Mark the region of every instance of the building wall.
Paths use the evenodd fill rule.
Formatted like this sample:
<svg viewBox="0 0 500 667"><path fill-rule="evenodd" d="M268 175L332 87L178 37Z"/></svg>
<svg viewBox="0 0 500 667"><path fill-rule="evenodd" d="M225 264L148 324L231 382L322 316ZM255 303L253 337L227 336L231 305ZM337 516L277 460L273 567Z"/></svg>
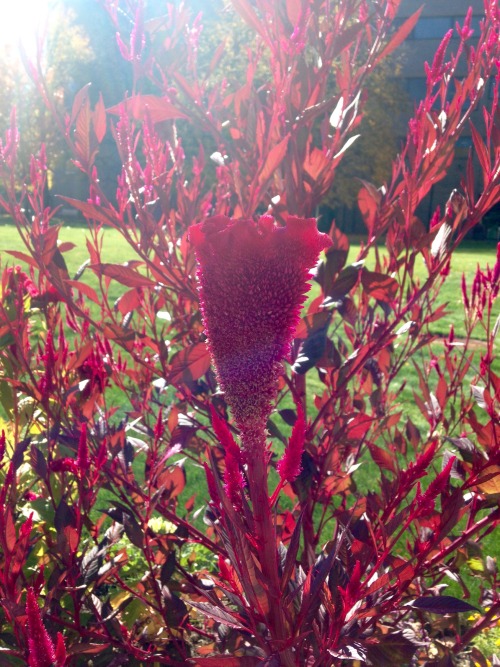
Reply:
<svg viewBox="0 0 500 667"><path fill-rule="evenodd" d="M402 47L400 76L403 78L407 92L413 104L417 104L426 93L425 62L432 63L436 51L443 37L449 29L454 29L457 23L462 25L469 6L472 6L473 14L471 24L475 34L479 34L479 23L484 14L483 0L435 0L425 4L418 22ZM468 128L457 143L454 163L447 177L433 187L431 194L418 211L425 222L437 205L443 206L453 188L460 189L460 182L465 173L468 155L472 145L470 134ZM403 0L400 7L398 23L402 22L422 6L421 0ZM456 50L459 42L455 31L448 48L448 53ZM473 118L479 129L481 125L481 111L476 111ZM465 73L465 68L457 69L458 76Z"/></svg>

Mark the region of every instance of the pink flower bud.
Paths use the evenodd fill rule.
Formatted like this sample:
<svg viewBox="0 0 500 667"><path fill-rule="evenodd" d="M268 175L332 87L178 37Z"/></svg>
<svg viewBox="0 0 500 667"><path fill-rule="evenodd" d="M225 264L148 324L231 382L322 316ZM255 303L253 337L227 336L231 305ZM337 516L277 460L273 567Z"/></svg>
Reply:
<svg viewBox="0 0 500 667"><path fill-rule="evenodd" d="M305 424L304 411L301 404L297 402L297 419L295 423L283 457L278 464L278 472L282 481L293 482L301 471L301 459L304 447L305 431Z"/></svg>
<svg viewBox="0 0 500 667"><path fill-rule="evenodd" d="M56 657L55 663L56 667L63 667L66 663L66 657L67 657L65 644L64 643L64 639L61 633L57 633L57 638L55 650L55 659Z"/></svg>
<svg viewBox="0 0 500 667"><path fill-rule="evenodd" d="M462 274L462 280L461 284L462 292L462 296L466 310L470 308L470 304L467 291L467 287L466 283L465 274Z"/></svg>
<svg viewBox="0 0 500 667"><path fill-rule="evenodd" d="M33 589L29 588L27 594L26 606L28 638L29 657L28 661L29 667L52 667L56 660L55 647L42 621L41 615Z"/></svg>
<svg viewBox="0 0 500 667"><path fill-rule="evenodd" d="M81 427L81 431L79 441L77 456L77 460L76 464L82 476L84 476L88 469L89 465L88 447L87 440L87 428L85 422Z"/></svg>

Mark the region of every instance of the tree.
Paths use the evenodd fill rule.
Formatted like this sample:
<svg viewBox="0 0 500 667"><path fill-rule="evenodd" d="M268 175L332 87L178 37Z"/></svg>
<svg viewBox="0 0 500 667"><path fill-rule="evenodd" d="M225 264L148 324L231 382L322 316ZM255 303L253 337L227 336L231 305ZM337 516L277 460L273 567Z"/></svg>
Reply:
<svg viewBox="0 0 500 667"><path fill-rule="evenodd" d="M10 111L15 108L20 137L19 170L24 174L28 172L31 155L38 153L41 144L45 144L46 152L49 157L49 175L48 182L49 188L53 181L54 171L63 168L70 158L64 138L60 130L54 123L54 118L46 103L49 98L52 104L59 114L63 115L68 97L74 94L81 86L82 82L78 75L80 69L91 57L88 40L83 31L75 25L72 16L61 6L54 6L51 11L51 20L44 43L39 42L39 59L37 63L31 62L14 47L10 46L4 47L0 56L3 91L0 112L0 127L3 132L10 126ZM43 82L43 89L34 85L34 81Z"/></svg>

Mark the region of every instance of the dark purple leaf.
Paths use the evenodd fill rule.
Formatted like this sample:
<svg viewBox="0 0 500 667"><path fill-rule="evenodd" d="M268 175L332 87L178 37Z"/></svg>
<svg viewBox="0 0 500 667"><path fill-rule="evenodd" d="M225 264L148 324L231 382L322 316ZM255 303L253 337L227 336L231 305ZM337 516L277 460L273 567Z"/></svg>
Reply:
<svg viewBox="0 0 500 667"><path fill-rule="evenodd" d="M286 556L281 579L281 584L283 591L288 583L295 567L297 555L300 543L302 524L302 513L297 520L287 549Z"/></svg>
<svg viewBox="0 0 500 667"><path fill-rule="evenodd" d="M175 570L176 563L176 559L175 552L171 551L161 569L160 576L160 580L162 584L167 584L171 578Z"/></svg>
<svg viewBox="0 0 500 667"><path fill-rule="evenodd" d="M209 603L189 601L189 604L200 612L218 622L233 628L246 631L247 630L238 618L214 605Z"/></svg>
<svg viewBox="0 0 500 667"><path fill-rule="evenodd" d="M418 598L411 602L408 606L424 611L436 614L453 614L457 613L479 611L478 608L462 600L449 596L436 596L434 597L424 597Z"/></svg>
<svg viewBox="0 0 500 667"><path fill-rule="evenodd" d="M26 438L16 444L13 456L12 457L12 463L14 470L17 470L23 462L24 454L29 445L31 441L31 438Z"/></svg>
<svg viewBox="0 0 500 667"><path fill-rule="evenodd" d="M143 532L141 528L133 516L128 514L123 514L123 524L125 532L131 543L135 546L139 548L143 548L144 542L144 537Z"/></svg>
<svg viewBox="0 0 500 667"><path fill-rule="evenodd" d="M340 300L348 294L357 283L360 271L360 267L354 265L350 265L343 269L339 274L337 278L330 287L326 293L329 301L332 302Z"/></svg>
<svg viewBox="0 0 500 667"><path fill-rule="evenodd" d="M76 524L76 517L74 509L69 506L64 500L61 500L56 510L54 518L54 525L56 529L61 534L67 526L74 527Z"/></svg>
<svg viewBox="0 0 500 667"><path fill-rule="evenodd" d="M313 331L303 343L300 348L298 355L294 363L292 368L294 372L300 375L304 374L313 367L319 359L321 359L325 351L327 339L328 324L321 328Z"/></svg>
<svg viewBox="0 0 500 667"><path fill-rule="evenodd" d="M279 413L282 418L284 422L290 426L294 425L297 418L297 414L295 410L291 409L284 409L279 411Z"/></svg>
<svg viewBox="0 0 500 667"><path fill-rule="evenodd" d="M31 463L32 467L36 473L41 479L45 479L47 472L47 464L44 456L40 449L32 445L30 451L30 455Z"/></svg>

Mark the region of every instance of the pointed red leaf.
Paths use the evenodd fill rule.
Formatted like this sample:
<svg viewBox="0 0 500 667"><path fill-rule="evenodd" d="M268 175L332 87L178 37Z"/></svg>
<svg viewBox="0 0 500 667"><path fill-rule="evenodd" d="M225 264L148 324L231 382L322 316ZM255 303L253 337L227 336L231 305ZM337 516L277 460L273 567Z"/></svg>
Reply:
<svg viewBox="0 0 500 667"><path fill-rule="evenodd" d="M172 384L184 383L188 384L199 379L207 372L210 367L210 357L205 343L196 343L191 346L176 353L171 361L170 375L168 377L168 382Z"/></svg>
<svg viewBox="0 0 500 667"><path fill-rule="evenodd" d="M143 287L155 287L156 283L150 279L124 264L124 265L105 263L90 265L90 268L98 275L104 275L115 280L120 283L128 287L134 288Z"/></svg>
<svg viewBox="0 0 500 667"><path fill-rule="evenodd" d="M288 135L271 149L259 174L259 184L262 185L271 178L274 172L279 166L285 157L290 136Z"/></svg>
<svg viewBox="0 0 500 667"><path fill-rule="evenodd" d="M180 111L166 98L159 97L154 95L137 95L119 104L108 109L108 113L120 115L124 108L132 118L136 120L141 121L149 117L153 123L182 118L186 118L185 114Z"/></svg>
<svg viewBox="0 0 500 667"><path fill-rule="evenodd" d="M92 124L98 143L101 143L105 135L106 131L106 111L102 95L101 93L98 101L92 113Z"/></svg>
<svg viewBox="0 0 500 667"><path fill-rule="evenodd" d="M392 37L377 58L374 64L377 64L395 50L408 36L416 25L422 11L423 7L422 7L408 18Z"/></svg>

